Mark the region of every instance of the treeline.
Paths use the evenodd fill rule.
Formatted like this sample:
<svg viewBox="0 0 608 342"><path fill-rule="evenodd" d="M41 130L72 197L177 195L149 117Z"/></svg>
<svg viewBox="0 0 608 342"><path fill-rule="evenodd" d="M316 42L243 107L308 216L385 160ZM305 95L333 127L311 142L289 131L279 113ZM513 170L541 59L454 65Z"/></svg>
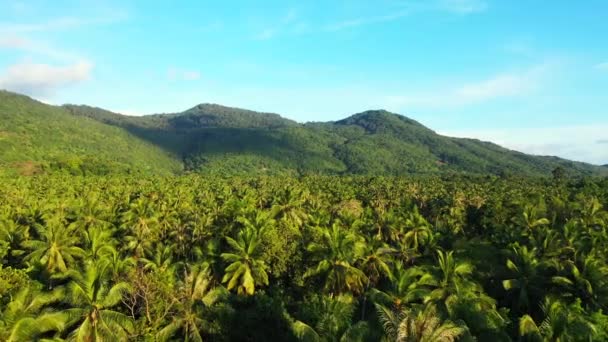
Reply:
<svg viewBox="0 0 608 342"><path fill-rule="evenodd" d="M552 180L485 177L417 178L308 176L303 178L285 177L225 178L195 175L176 177L109 176L83 177L55 175L1 179L0 194L0 341L52 340L103 341L299 341L608 341L608 232L608 179L585 179L568 181L558 174Z"/></svg>

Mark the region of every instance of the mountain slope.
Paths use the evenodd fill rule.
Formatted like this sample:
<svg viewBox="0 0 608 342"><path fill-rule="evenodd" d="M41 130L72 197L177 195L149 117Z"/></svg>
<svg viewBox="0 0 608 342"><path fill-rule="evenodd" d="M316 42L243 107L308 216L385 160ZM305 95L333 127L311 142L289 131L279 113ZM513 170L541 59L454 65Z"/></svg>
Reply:
<svg viewBox="0 0 608 342"><path fill-rule="evenodd" d="M204 172L239 173L318 172L323 173L373 174L396 175L410 173L439 173L448 171L490 174L550 175L552 170L560 166L572 174L597 174L602 172L600 167L570 161L554 157L532 156L506 149L494 144L471 139L454 138L442 136L413 120L403 116L380 110L363 112L336 122L298 124L274 114L260 113L204 103L182 113L153 115L141 117L127 117L88 107L68 106L76 114L85 115L127 129L137 135L173 151L184 158L187 168Z"/></svg>
<svg viewBox="0 0 608 342"><path fill-rule="evenodd" d="M84 159L96 165L110 164L123 169L174 172L183 168L204 173L237 174L290 174L313 173L394 175L407 174L433 174L449 172L461 172L481 174L509 174L547 176L559 165L570 175L593 174L606 174L606 168L552 157L532 156L509 150L488 142L442 136L413 120L403 116L380 110L363 112L339 121L301 124L272 113L262 113L210 104L201 104L181 113L151 115L140 117L125 116L94 107L69 105L59 107L49 106L19 95L2 91L0 95L0 160L4 165L20 167L19 163L34 162L44 165L57 165L57 160Z"/></svg>
<svg viewBox="0 0 608 342"><path fill-rule="evenodd" d="M117 170L145 171L159 173L172 173L181 170L180 161L158 147L135 136L120 128L105 124L89 118L73 115L62 107L50 106L34 100L28 97L0 90L0 167L10 168L26 174L36 173L46 169L61 169L73 173L105 173Z"/></svg>

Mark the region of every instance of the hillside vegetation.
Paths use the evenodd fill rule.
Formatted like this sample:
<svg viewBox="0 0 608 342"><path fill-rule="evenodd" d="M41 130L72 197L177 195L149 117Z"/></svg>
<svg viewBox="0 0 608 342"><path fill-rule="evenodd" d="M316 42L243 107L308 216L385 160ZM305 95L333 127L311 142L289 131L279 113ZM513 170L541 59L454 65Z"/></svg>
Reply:
<svg viewBox="0 0 608 342"><path fill-rule="evenodd" d="M181 170L180 161L163 149L124 130L89 118L72 115L66 108L47 105L23 96L0 90L0 168L10 169L26 174L32 174L50 170L59 170L75 174L91 173L100 174L118 171L122 172L173 173Z"/></svg>
<svg viewBox="0 0 608 342"><path fill-rule="evenodd" d="M4 166L20 169L33 165L47 169L49 165L76 163L80 169L105 171L101 166L106 165L107 169L165 173L164 172L194 171L207 174L246 175L348 174L369 175L439 174L448 173L548 176L559 166L568 175L599 175L608 173L605 168L551 157L532 156L506 149L494 144L476 140L445 137L406 117L380 110L363 112L336 122L312 123L301 124L274 114L257 112L211 104L202 104L180 113L151 115L140 117L131 117L88 106L67 105L60 107L49 106L19 95L2 91L0 101L0 115L3 122L0 127L1 159Z"/></svg>

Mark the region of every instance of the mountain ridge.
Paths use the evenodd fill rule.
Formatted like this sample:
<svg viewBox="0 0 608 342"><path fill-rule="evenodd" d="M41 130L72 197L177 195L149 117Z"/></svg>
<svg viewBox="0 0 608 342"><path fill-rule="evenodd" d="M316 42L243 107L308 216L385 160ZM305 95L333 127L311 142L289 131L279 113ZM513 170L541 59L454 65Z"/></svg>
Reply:
<svg viewBox="0 0 608 342"><path fill-rule="evenodd" d="M86 136L101 130L105 132L109 129L120 137L121 144L130 139L139 139L140 149L134 154L166 155L171 161L153 161L165 170L167 165L178 163L187 171L233 174L304 174L309 173L390 175L411 174L438 174L449 172L504 175L513 174L547 176L557 167L562 167L571 175L602 174L605 168L584 163L570 161L556 157L534 156L507 149L493 143L472 139L447 137L439 134L409 117L384 110L370 110L354 114L338 121L300 123L273 113L265 113L208 103L201 103L182 112L129 116L86 105L49 106L20 94L2 92L4 98L16 98L20 104L15 108L5 105L0 107L0 117L12 111L19 112L18 107L30 107L29 113L20 113L19 117L45 120L34 111L51 110L66 120L66 115L76 121L66 125L82 125L88 129L80 132ZM98 142L98 149L103 151L102 155L112 155L114 149L111 142ZM146 159L132 157L135 169L146 163ZM57 144L56 149L68 154L70 147ZM39 156L39 162L49 162ZM129 154L122 150L115 153ZM97 126L91 120L104 126ZM18 131L20 127L11 127ZM0 158L7 158L0 153Z"/></svg>

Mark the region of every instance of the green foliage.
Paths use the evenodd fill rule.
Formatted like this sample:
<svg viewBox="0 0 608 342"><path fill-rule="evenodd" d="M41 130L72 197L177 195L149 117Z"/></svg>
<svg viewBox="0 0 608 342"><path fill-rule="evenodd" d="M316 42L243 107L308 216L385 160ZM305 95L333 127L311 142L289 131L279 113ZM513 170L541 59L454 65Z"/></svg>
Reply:
<svg viewBox="0 0 608 342"><path fill-rule="evenodd" d="M66 105L61 107L48 106L25 97L7 92L0 92L0 168L27 175L58 172L75 175L122 173L177 173L184 170L224 176L338 174L385 175L469 173L474 174L552 176L559 183L565 176L608 175L606 168L549 157L531 156L509 150L493 144L469 139L452 138L439 135L411 119L384 111L367 111L336 122L299 124L275 114L261 113L209 104L202 104L180 113L130 117L87 106Z"/></svg>
<svg viewBox="0 0 608 342"><path fill-rule="evenodd" d="M192 174L175 177L128 175L78 176L58 174L3 178L0 193L0 339L10 341L36 340L231 341L393 341L545 341L602 341L608 336L608 232L608 179L593 178L555 182L551 179L459 176L439 177L291 176L226 177ZM388 130L380 121L365 126L373 132Z"/></svg>
<svg viewBox="0 0 608 342"><path fill-rule="evenodd" d="M181 167L179 160L157 147L119 128L104 124L90 118L74 115L64 108L46 105L23 96L0 90L0 169L7 168L24 175L31 175L47 172L57 172L75 175L90 174L104 174L120 172L167 174L179 171Z"/></svg>

